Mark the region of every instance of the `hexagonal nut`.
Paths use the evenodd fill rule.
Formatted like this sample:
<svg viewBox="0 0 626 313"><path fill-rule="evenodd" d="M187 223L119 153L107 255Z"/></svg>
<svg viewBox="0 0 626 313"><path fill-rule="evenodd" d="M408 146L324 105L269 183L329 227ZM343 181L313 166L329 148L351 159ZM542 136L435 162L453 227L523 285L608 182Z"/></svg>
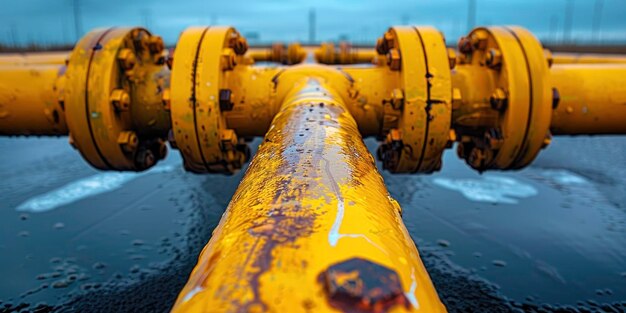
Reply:
<svg viewBox="0 0 626 313"><path fill-rule="evenodd" d="M117 89L113 90L110 96L110 101L113 106L119 111L125 111L129 110L131 101L129 94L124 90L122 89Z"/></svg>
<svg viewBox="0 0 626 313"><path fill-rule="evenodd" d="M380 55L385 55L389 52L389 48L387 45L387 41L383 38L382 37L377 39L376 48L377 53Z"/></svg>
<svg viewBox="0 0 626 313"><path fill-rule="evenodd" d="M342 311L352 311L357 307L359 312L384 312L391 311L394 307L401 308L408 306L410 302L404 293L398 274L392 269L363 258L352 258L330 266L318 276L318 280L323 286L331 306Z"/></svg>
<svg viewBox="0 0 626 313"><path fill-rule="evenodd" d="M498 68L501 66L502 62L502 53L497 49L489 49L489 50L485 55L485 64L489 67L493 69Z"/></svg>
<svg viewBox="0 0 626 313"><path fill-rule="evenodd" d="M238 36L237 37L231 38L229 45L234 51L236 55L244 55L248 49L249 47L247 41L244 37Z"/></svg>
<svg viewBox="0 0 626 313"><path fill-rule="evenodd" d="M145 147L141 147L135 156L135 166L137 170L142 171L147 169L155 165L157 161L157 159L155 156L153 151Z"/></svg>
<svg viewBox="0 0 626 313"><path fill-rule="evenodd" d="M402 109L404 102L404 94L402 90L403 89L396 88L392 90L391 97L391 104L394 109L398 110Z"/></svg>
<svg viewBox="0 0 626 313"><path fill-rule="evenodd" d="M387 55L387 63L389 67L392 71L399 71L401 68L401 58L400 53L398 49L391 49Z"/></svg>
<svg viewBox="0 0 626 313"><path fill-rule="evenodd" d="M223 151L230 151L235 150L236 146L238 142L236 133L231 129L225 129L221 130L220 135L221 147Z"/></svg>
<svg viewBox="0 0 626 313"><path fill-rule="evenodd" d="M162 95L162 99L163 109L166 111L170 111L171 109L171 92L169 88L167 88L163 90Z"/></svg>
<svg viewBox="0 0 626 313"><path fill-rule="evenodd" d="M234 69L237 63L236 62L236 55L233 49L229 48L224 48L221 56L221 60L222 70L226 71Z"/></svg>
<svg viewBox="0 0 626 313"><path fill-rule="evenodd" d="M127 153L131 153L135 151L139 143L139 139L134 131L123 131L118 135L117 142L119 144L123 151Z"/></svg>
<svg viewBox="0 0 626 313"><path fill-rule="evenodd" d="M476 31L472 34L470 39L472 44L473 48L478 50L482 50L486 49L487 45L488 33L484 30L481 29Z"/></svg>
<svg viewBox="0 0 626 313"><path fill-rule="evenodd" d="M121 49L119 53L117 58L120 65L124 70L130 70L135 66L136 62L136 57L134 53L131 49L127 48L123 48L125 49Z"/></svg>
<svg viewBox="0 0 626 313"><path fill-rule="evenodd" d="M470 38L466 37L461 37L459 40L458 45L458 49L461 53L466 54L468 54L472 52L473 51L473 47Z"/></svg>
<svg viewBox="0 0 626 313"><path fill-rule="evenodd" d="M151 54L161 54L165 47L162 37L158 36L150 36L148 39L148 47Z"/></svg>
<svg viewBox="0 0 626 313"><path fill-rule="evenodd" d="M496 88L496 89L492 94L490 98L490 104L492 108L493 109L498 111L503 112L505 111L508 105L508 100L506 92L501 88Z"/></svg>

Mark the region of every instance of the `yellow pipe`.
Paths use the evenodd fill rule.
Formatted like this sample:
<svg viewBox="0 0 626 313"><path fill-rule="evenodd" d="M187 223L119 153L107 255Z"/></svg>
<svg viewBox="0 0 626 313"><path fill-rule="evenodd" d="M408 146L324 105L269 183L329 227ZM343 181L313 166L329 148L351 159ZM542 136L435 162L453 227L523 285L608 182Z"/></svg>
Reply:
<svg viewBox="0 0 626 313"><path fill-rule="evenodd" d="M589 64L610 63L617 64L622 63L626 63L626 55L606 54L579 53L578 53L554 53L552 59L553 64L574 64L578 63Z"/></svg>
<svg viewBox="0 0 626 313"><path fill-rule="evenodd" d="M552 82L558 92L560 100L557 107L553 112L550 129L553 134L561 135L590 134L626 134L626 64L579 64L577 65L554 65L551 70Z"/></svg>
<svg viewBox="0 0 626 313"><path fill-rule="evenodd" d="M60 96L65 82L64 72L65 65L51 65L33 64L31 65L0 66L0 135L66 135L68 130L62 105L63 100Z"/></svg>
<svg viewBox="0 0 626 313"><path fill-rule="evenodd" d="M322 64L349 64L368 63L372 63L373 59L378 55L374 49L370 48L362 48L354 47L350 44L346 42L340 42L337 47L331 42L322 43L315 51L314 54L317 61Z"/></svg>
<svg viewBox="0 0 626 313"><path fill-rule="evenodd" d="M333 90L323 76L304 77L294 75L297 80L286 80L279 83L292 87L286 94L280 110L226 211L173 308L173 312L289 312L302 311L331 312L355 309L374 311L404 312L408 311L437 312L445 311L421 262L416 248L401 220L401 209L389 195L372 157L367 150L340 93Z"/></svg>
<svg viewBox="0 0 626 313"><path fill-rule="evenodd" d="M65 64L71 52L69 51L63 51L59 52L40 52L18 53L0 54L0 65L33 65L40 64L57 65L61 65Z"/></svg>

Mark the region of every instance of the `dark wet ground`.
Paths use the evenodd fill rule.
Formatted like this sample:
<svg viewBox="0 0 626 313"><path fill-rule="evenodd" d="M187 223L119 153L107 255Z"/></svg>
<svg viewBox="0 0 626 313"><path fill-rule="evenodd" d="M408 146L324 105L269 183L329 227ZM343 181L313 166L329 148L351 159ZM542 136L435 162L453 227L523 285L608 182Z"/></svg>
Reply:
<svg viewBox="0 0 626 313"><path fill-rule="evenodd" d="M430 176L384 175L391 193L403 206L405 223L420 249L422 258L441 297L451 312L574 311L625 312L626 306L626 138L614 137L557 138L533 166L520 172L499 172L480 175L471 171L451 153L446 154L443 172ZM0 274L0 311L58 311L95 312L128 311L157 312L169 309L238 184L242 174L229 177L212 175L200 176L182 172L177 151L155 170L141 175L98 172L88 167L63 138L0 138Z"/></svg>

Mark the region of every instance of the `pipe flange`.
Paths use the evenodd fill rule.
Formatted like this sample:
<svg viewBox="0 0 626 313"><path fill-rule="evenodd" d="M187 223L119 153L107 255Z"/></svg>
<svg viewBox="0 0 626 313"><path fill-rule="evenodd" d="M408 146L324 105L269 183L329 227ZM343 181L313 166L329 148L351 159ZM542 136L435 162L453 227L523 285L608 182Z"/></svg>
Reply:
<svg viewBox="0 0 626 313"><path fill-rule="evenodd" d="M461 40L459 44L460 49L464 54L463 58L466 64L483 67L490 77L493 93L490 98L491 108L499 113L495 127L492 126L483 133L477 132L471 135L471 141L463 143L463 155L470 166L480 171L491 169L507 170L523 168L532 162L541 150L549 130L552 111L552 98L549 80L549 67L545 57L541 43L528 31L519 27L482 27L473 30L469 35ZM496 140L491 135L494 131L500 133L500 139ZM485 156L480 163L476 161L475 155Z"/></svg>
<svg viewBox="0 0 626 313"><path fill-rule="evenodd" d="M235 29L228 27L191 27L182 32L176 47L172 72L171 97L170 101L171 107L172 128L176 143L184 159L185 169L198 173L235 173L249 159L249 150L243 138L238 138L234 131L229 129L220 106L220 90L226 89L225 78L241 59L246 50L233 49L242 38Z"/></svg>
<svg viewBox="0 0 626 313"><path fill-rule="evenodd" d="M379 42L384 42L384 49L379 49L378 53L387 51L390 70L400 70L401 86L404 93L404 99L396 129L382 135L385 140L379 149L379 155L382 159L384 168L393 173L430 173L440 169L442 154L446 147L449 137L452 94L450 66L444 38L440 32L431 27L415 27L403 26L391 28ZM400 56L399 64L394 63L395 58L394 51Z"/></svg>
<svg viewBox="0 0 626 313"><path fill-rule="evenodd" d="M65 92L65 108L68 127L74 145L88 163L101 170L140 171L149 168L165 156L164 150L165 144L164 139L155 135L145 136L135 131L131 112L134 106L143 106L143 99L137 97L134 92L137 84L141 83L147 67L155 64L155 60L162 51L162 47L156 47L150 43L158 41L159 37L153 36L146 30L141 28L110 28L92 31L81 39L75 47L69 59Z"/></svg>

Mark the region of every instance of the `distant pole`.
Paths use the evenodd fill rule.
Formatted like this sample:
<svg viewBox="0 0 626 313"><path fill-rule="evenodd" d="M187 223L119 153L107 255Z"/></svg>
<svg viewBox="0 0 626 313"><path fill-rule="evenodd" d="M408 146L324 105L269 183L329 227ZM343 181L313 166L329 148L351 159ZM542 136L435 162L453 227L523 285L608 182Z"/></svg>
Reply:
<svg viewBox="0 0 626 313"><path fill-rule="evenodd" d="M78 41L82 35L81 17L80 4L80 0L72 0L73 11L74 27L75 34L76 38L76 41Z"/></svg>
<svg viewBox="0 0 626 313"><path fill-rule="evenodd" d="M563 30L563 44L567 44L571 43L572 40L571 35L573 23L574 4L574 0L566 0L565 14Z"/></svg>
<svg viewBox="0 0 626 313"><path fill-rule="evenodd" d="M477 5L476 0L469 0L468 4L467 21L467 32L471 31L475 26L476 22L476 17Z"/></svg>
<svg viewBox="0 0 626 313"><path fill-rule="evenodd" d="M556 44L556 43L558 39L558 16L555 14L553 14L550 19L549 34L548 38L552 41L552 44Z"/></svg>
<svg viewBox="0 0 626 313"><path fill-rule="evenodd" d="M604 4L604 0L596 0L595 3L593 14L592 27L592 37L593 41L598 42L600 39L600 31L602 19L602 13Z"/></svg>
<svg viewBox="0 0 626 313"><path fill-rule="evenodd" d="M11 42L13 47L17 47L18 45L18 38L17 27L14 22L11 25L10 32Z"/></svg>
<svg viewBox="0 0 626 313"><path fill-rule="evenodd" d="M150 29L151 27L151 23L152 15L150 9L147 8L143 10L142 11L141 13L143 21L143 25L146 29Z"/></svg>
<svg viewBox="0 0 626 313"><path fill-rule="evenodd" d="M315 42L316 38L315 39L316 33L315 35L316 23L316 14L315 9L311 8L309 12L309 43L312 44Z"/></svg>

